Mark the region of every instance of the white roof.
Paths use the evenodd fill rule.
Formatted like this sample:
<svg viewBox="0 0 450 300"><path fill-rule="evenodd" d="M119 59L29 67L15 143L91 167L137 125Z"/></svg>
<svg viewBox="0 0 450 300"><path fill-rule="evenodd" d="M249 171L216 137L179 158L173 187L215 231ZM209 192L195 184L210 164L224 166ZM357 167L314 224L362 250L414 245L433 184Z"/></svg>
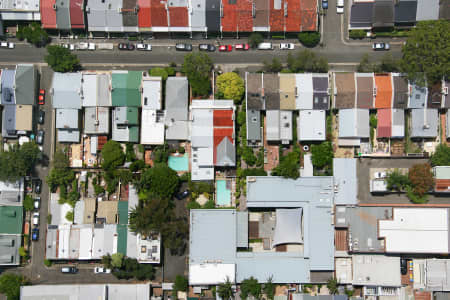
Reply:
<svg viewBox="0 0 450 300"><path fill-rule="evenodd" d="M385 246L386 252L405 253L449 253L448 240L448 209L444 208L393 208L393 220L379 220L379 237L385 237Z"/></svg>
<svg viewBox="0 0 450 300"><path fill-rule="evenodd" d="M400 257L393 257L382 255L353 255L352 259L353 261L353 285L365 285L388 286L401 286L400 261Z"/></svg>
<svg viewBox="0 0 450 300"><path fill-rule="evenodd" d="M342 284L351 284L353 279L352 274L352 260L350 257L340 258L336 257L335 261L335 265L336 279L337 277L339 283Z"/></svg>
<svg viewBox="0 0 450 300"><path fill-rule="evenodd" d="M83 228L80 228L80 232L79 255L79 259L91 259L93 256L92 249L93 251L93 231L91 226Z"/></svg>
<svg viewBox="0 0 450 300"><path fill-rule="evenodd" d="M58 258L60 259L69 258L69 244L70 232L70 228L69 224L64 226L60 226L59 229L59 237L58 254Z"/></svg>
<svg viewBox="0 0 450 300"><path fill-rule="evenodd" d="M450 260L446 259L426 259L426 286L427 290L438 291L450 291ZM416 264L413 265L416 267Z"/></svg>
<svg viewBox="0 0 450 300"><path fill-rule="evenodd" d="M155 145L159 145L164 143L164 136L165 130L164 119L162 116L158 116L156 110L148 109L142 109L141 136L141 144Z"/></svg>
<svg viewBox="0 0 450 300"><path fill-rule="evenodd" d="M156 110L162 109L161 100L161 77L143 77L142 82L142 109L146 108Z"/></svg>
<svg viewBox="0 0 450 300"><path fill-rule="evenodd" d="M292 118L292 111L280 111L280 140L285 141L291 141L293 137Z"/></svg>
<svg viewBox="0 0 450 300"><path fill-rule="evenodd" d="M295 209L276 209L276 225L273 239L272 244L272 248L278 245L287 244L296 244L303 243L302 215L302 208Z"/></svg>
<svg viewBox="0 0 450 300"><path fill-rule="evenodd" d="M82 102L83 107L88 107L97 106L97 74L83 73L82 76L82 91L83 95Z"/></svg>
<svg viewBox="0 0 450 300"><path fill-rule="evenodd" d="M298 119L297 124L298 137L299 141L323 141L326 139L325 124L326 123L325 118L325 110L301 110Z"/></svg>
<svg viewBox="0 0 450 300"><path fill-rule="evenodd" d="M189 285L210 285L217 284L225 282L228 278L230 282L234 283L235 281L236 268L235 264L209 263L202 264L189 264Z"/></svg>
<svg viewBox="0 0 450 300"><path fill-rule="evenodd" d="M296 108L299 109L313 109L313 87L312 74L308 73L310 74L295 74L296 78L296 87L297 91L296 104Z"/></svg>
<svg viewBox="0 0 450 300"><path fill-rule="evenodd" d="M280 111L278 110L267 110L266 113L266 139L270 141L276 141L280 140L280 130L279 126L280 122Z"/></svg>

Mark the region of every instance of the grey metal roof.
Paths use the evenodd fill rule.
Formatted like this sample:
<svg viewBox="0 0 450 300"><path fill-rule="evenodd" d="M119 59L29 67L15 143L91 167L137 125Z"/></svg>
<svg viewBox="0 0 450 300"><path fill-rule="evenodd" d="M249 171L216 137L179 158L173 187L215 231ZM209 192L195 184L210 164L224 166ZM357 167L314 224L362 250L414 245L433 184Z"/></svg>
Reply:
<svg viewBox="0 0 450 300"><path fill-rule="evenodd" d="M450 291L450 260L446 259L426 259L426 278L425 282L427 290L436 291Z"/></svg>
<svg viewBox="0 0 450 300"><path fill-rule="evenodd" d="M246 116L247 120L247 140L251 142L252 141L260 141L261 139L261 113L259 110L255 110L249 109L247 112Z"/></svg>
<svg viewBox="0 0 450 300"><path fill-rule="evenodd" d="M417 12L416 19L417 21L432 20L437 20L439 17L439 0L418 0L417 3Z"/></svg>
<svg viewBox="0 0 450 300"><path fill-rule="evenodd" d="M269 141L279 141L280 139L280 111L278 110L267 110L266 113L266 139Z"/></svg>
<svg viewBox="0 0 450 300"><path fill-rule="evenodd" d="M402 138L404 137L405 125L405 113L403 109L394 109L396 108L392 109L392 138Z"/></svg>
<svg viewBox="0 0 450 300"><path fill-rule="evenodd" d="M86 11L88 27L88 31L106 31L106 10L109 4L107 1L87 0L86 5Z"/></svg>
<svg viewBox="0 0 450 300"><path fill-rule="evenodd" d="M188 81L186 77L169 77L166 81L166 101L165 105L166 111L166 120L170 122L173 118L174 121L179 120L188 120Z"/></svg>
<svg viewBox="0 0 450 300"><path fill-rule="evenodd" d="M24 194L24 183L23 179L21 179L14 182L8 182L0 181L0 205L15 206L22 206Z"/></svg>
<svg viewBox="0 0 450 300"><path fill-rule="evenodd" d="M391 0L376 0L373 9L373 21L372 26L375 27L393 27L394 25L394 12L393 1Z"/></svg>
<svg viewBox="0 0 450 300"><path fill-rule="evenodd" d="M70 15L70 0L59 0L54 3L56 7L55 12L56 10L56 21L57 29L62 30L70 30L71 28Z"/></svg>
<svg viewBox="0 0 450 300"><path fill-rule="evenodd" d="M407 1L399 1L399 2L395 4L394 11L395 9L395 15L394 19L395 23L415 23L416 19L417 4L417 0L409 0Z"/></svg>
<svg viewBox="0 0 450 300"><path fill-rule="evenodd" d="M111 92L110 88L111 76L110 74L97 74L97 105L100 106L111 106Z"/></svg>
<svg viewBox="0 0 450 300"><path fill-rule="evenodd" d="M21 243L21 235L9 235L0 234L0 265L16 265L20 264L19 250Z"/></svg>
<svg viewBox="0 0 450 300"><path fill-rule="evenodd" d="M204 31L204 30L206 26L206 0L191 0L191 2L192 12L190 17L191 23L191 27L192 31Z"/></svg>
<svg viewBox="0 0 450 300"><path fill-rule="evenodd" d="M325 110L300 110L296 129L298 133L298 141L324 141L326 138L326 124L325 126L326 121Z"/></svg>
<svg viewBox="0 0 450 300"><path fill-rule="evenodd" d="M2 71L1 76L1 102L3 105L8 104L15 104L15 95L14 91L15 75L16 70L10 70L6 69Z"/></svg>
<svg viewBox="0 0 450 300"><path fill-rule="evenodd" d="M216 161L215 165L218 166L234 166L236 162L235 146L233 144L228 137L224 137L223 139L216 148Z"/></svg>
<svg viewBox="0 0 450 300"><path fill-rule="evenodd" d="M77 129L79 128L78 119L79 111L76 109L56 109L56 128L59 129Z"/></svg>
<svg viewBox="0 0 450 300"><path fill-rule="evenodd" d="M58 142L63 143L78 143L80 140L80 131L78 130L69 130L59 129L57 132L57 138Z"/></svg>
<svg viewBox="0 0 450 300"><path fill-rule="evenodd" d="M248 212L246 211L238 211L237 214L237 247L244 247L244 248L248 247L248 225L249 219Z"/></svg>
<svg viewBox="0 0 450 300"><path fill-rule="evenodd" d="M359 27L364 28L371 27L372 25L372 19L374 3L372 2L364 3L360 3L356 2L358 3L353 3L351 7L350 24L352 28L357 28Z"/></svg>
<svg viewBox="0 0 450 300"><path fill-rule="evenodd" d="M427 99L428 92L426 87L421 87L415 84L411 84L411 92L408 105L408 108L424 108L426 103Z"/></svg>
<svg viewBox="0 0 450 300"><path fill-rule="evenodd" d="M369 138L369 109L340 109L339 112L339 138Z"/></svg>
<svg viewBox="0 0 450 300"><path fill-rule="evenodd" d="M218 32L220 29L220 24L221 20L220 15L220 0L210 0L206 1L206 25L208 29L208 31L213 32Z"/></svg>
<svg viewBox="0 0 450 300"><path fill-rule="evenodd" d="M334 242L334 227L330 221L330 217L332 217L333 211L333 207L327 207L321 204L316 204L316 206L310 206L309 209L310 216L309 217L309 225L307 228L309 231L309 244L310 266L311 270L320 271L334 270L334 255L335 251Z"/></svg>
<svg viewBox="0 0 450 300"><path fill-rule="evenodd" d="M68 108L81 109L82 105L81 95L81 73L60 73L56 72L53 77L52 88L53 93L52 100L53 108Z"/></svg>
<svg viewBox="0 0 450 300"><path fill-rule="evenodd" d="M86 107L84 115L84 133L89 134L109 134L109 107Z"/></svg>
<svg viewBox="0 0 450 300"><path fill-rule="evenodd" d="M296 208L294 209L276 209L276 222L273 237L272 243L271 247L274 248L279 245L288 244L303 244L302 220L302 216L303 208Z"/></svg>
<svg viewBox="0 0 450 300"><path fill-rule="evenodd" d="M432 138L437 137L438 133L438 124L439 118L437 109L411 109L411 138Z"/></svg>
<svg viewBox="0 0 450 300"><path fill-rule="evenodd" d="M5 105L2 112L2 133L3 137L14 137L16 134L16 106L14 105Z"/></svg>
<svg viewBox="0 0 450 300"><path fill-rule="evenodd" d="M446 292L433 292L434 299L437 300L450 300L450 293Z"/></svg>
<svg viewBox="0 0 450 300"><path fill-rule="evenodd" d="M114 32L118 32L122 31L123 25L123 23L122 14L120 10L123 6L122 5L122 0L106 0L106 2L109 2L106 11L106 19L107 31Z"/></svg>
<svg viewBox="0 0 450 300"><path fill-rule="evenodd" d="M355 205L358 203L357 198L357 185L358 187L356 159L352 158L333 158L333 170L334 184L337 188L337 192L335 194L335 205Z"/></svg>
<svg viewBox="0 0 450 300"><path fill-rule="evenodd" d="M46 259L56 259L57 257L57 251L56 253L57 247L57 226L52 225L48 225L46 237L46 250L45 255ZM58 211L60 210L59 208Z"/></svg>
<svg viewBox="0 0 450 300"><path fill-rule="evenodd" d="M17 67L15 77L15 92L16 104L20 104L33 105L36 103L35 91L36 81L36 72L33 64L18 64Z"/></svg>

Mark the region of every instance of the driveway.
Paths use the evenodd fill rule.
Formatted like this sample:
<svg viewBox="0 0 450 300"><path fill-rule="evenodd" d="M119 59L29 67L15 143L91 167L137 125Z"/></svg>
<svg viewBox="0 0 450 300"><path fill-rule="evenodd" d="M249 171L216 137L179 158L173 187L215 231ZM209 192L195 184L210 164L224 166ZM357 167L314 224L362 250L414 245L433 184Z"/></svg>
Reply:
<svg viewBox="0 0 450 300"><path fill-rule="evenodd" d="M358 191L358 199L360 204L412 204L412 202L408 199L404 193L396 193L379 195L379 196L371 194L369 186L370 184L369 176L370 168L410 168L412 165L430 162L428 159L414 159L408 158L400 159L402 158L390 159L379 159L366 158L362 159L359 159L357 165ZM450 204L450 197L437 197L433 195L428 195L429 204Z"/></svg>

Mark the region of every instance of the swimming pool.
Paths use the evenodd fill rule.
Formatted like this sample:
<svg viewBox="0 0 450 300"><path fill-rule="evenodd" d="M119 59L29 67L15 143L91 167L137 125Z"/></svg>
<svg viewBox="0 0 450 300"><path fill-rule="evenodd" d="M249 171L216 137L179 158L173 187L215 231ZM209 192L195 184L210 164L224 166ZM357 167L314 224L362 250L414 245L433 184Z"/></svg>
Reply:
<svg viewBox="0 0 450 300"><path fill-rule="evenodd" d="M168 164L170 168L176 171L188 171L189 167L189 160L187 154L184 154L184 156L169 156L168 160Z"/></svg>
<svg viewBox="0 0 450 300"><path fill-rule="evenodd" d="M216 198L217 205L222 206L231 206L231 189L227 188L227 180L217 180L216 182L217 188L216 186L216 190L217 200Z"/></svg>

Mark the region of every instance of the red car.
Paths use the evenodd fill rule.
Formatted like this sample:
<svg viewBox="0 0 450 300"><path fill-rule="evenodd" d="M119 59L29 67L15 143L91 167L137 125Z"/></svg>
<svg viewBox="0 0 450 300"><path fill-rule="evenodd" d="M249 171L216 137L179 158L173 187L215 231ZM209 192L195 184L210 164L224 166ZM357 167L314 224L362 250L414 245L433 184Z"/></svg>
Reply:
<svg viewBox="0 0 450 300"><path fill-rule="evenodd" d="M44 89L40 89L39 91L38 102L39 105L44 105L45 103L45 91Z"/></svg>
<svg viewBox="0 0 450 300"><path fill-rule="evenodd" d="M236 50L241 50L245 51L249 50L250 46L249 48L249 44L236 44L235 47Z"/></svg>
<svg viewBox="0 0 450 300"><path fill-rule="evenodd" d="M222 45L220 46L219 47L219 51L224 52L231 52L233 48L232 45Z"/></svg>

